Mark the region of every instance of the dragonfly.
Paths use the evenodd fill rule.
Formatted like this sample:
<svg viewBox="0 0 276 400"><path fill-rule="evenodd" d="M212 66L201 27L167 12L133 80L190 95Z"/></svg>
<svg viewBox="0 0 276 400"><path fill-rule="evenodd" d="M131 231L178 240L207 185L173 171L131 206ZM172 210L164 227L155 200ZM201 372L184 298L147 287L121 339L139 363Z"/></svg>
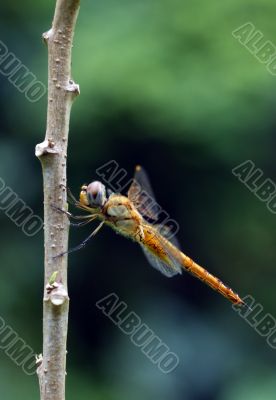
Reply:
<svg viewBox="0 0 276 400"><path fill-rule="evenodd" d="M236 292L226 285L218 278L202 267L181 251L175 238L172 238L171 232L169 228L156 222L158 218L156 207L146 207L145 193L149 194L150 198L155 199L146 172L139 164L135 169L134 177L126 196L110 191L101 181L94 181L87 185L82 185L78 201L73 195L69 189L68 192L71 202L78 208L88 213L85 215L74 215L70 212L59 209L59 211L65 212L70 219L75 219L82 220L82 222L70 224L77 226L82 226L96 220L101 222L94 231L79 245L61 254L69 253L83 248L94 235L105 225L109 226L118 233L132 240L140 245L147 259L151 266L159 271L167 277L171 277L181 273L184 270L190 273L236 305L241 306L246 305Z"/></svg>

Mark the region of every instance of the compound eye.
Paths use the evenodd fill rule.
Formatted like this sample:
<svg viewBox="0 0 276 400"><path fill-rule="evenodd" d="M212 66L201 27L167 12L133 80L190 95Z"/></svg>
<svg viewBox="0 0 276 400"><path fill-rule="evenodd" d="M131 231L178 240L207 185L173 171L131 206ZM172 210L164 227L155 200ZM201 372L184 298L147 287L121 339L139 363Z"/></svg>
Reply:
<svg viewBox="0 0 276 400"><path fill-rule="evenodd" d="M91 206L97 207L101 207L105 204L106 200L106 191L105 187L102 183L98 181L95 181L91 183L86 187L88 201Z"/></svg>

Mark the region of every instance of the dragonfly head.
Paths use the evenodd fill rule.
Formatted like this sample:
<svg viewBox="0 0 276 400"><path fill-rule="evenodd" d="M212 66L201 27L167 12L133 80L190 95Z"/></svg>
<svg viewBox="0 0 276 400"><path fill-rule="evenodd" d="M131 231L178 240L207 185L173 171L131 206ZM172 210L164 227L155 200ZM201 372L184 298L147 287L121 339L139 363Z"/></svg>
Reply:
<svg viewBox="0 0 276 400"><path fill-rule="evenodd" d="M81 187L80 198L80 202L85 205L87 206L99 208L103 207L107 199L106 194L106 189L104 185L100 182L98 181L94 181L88 185L84 185Z"/></svg>

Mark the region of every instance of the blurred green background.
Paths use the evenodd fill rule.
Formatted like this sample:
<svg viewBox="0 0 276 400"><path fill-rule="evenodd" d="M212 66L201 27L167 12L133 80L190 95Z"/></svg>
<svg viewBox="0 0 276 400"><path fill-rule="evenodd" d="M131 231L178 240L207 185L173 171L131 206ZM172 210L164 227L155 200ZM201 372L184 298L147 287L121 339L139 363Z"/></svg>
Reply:
<svg viewBox="0 0 276 400"><path fill-rule="evenodd" d="M250 20L266 39L276 44L275 14L276 8L274 1L205 1L183 2L177 0L105 1L82 1L75 37L73 53L73 78L80 86L81 92L72 109L68 155L68 184L77 196L81 184L96 179L95 169L113 158L131 174L136 163L142 164L148 172L158 201L180 225L179 240L185 252L244 296L249 294L262 304L265 312L275 316L275 216L230 171L244 160L250 159L270 178L275 180L275 134L276 80L258 60L232 36L231 32ZM169 280L148 266L138 246L104 228L85 249L69 256L70 317L68 342L67 399L92 400L153 400L273 400L276 394L275 351L231 307L225 299L187 273ZM39 354L42 347L43 232L29 238L1 211L1 243L0 316ZM38 215L43 216L41 165L34 155L34 146L44 139L46 115L46 96L32 104L1 74L1 119L0 176ZM55 2L14 1L2 3L0 40L42 81L47 83L47 51L40 38L42 33L50 28ZM170 374L164 375L95 306L96 301L113 291L180 357L180 365ZM29 377L0 351L0 398L28 400L40 398L36 376ZM75 245L88 235L90 227L70 231L70 245Z"/></svg>

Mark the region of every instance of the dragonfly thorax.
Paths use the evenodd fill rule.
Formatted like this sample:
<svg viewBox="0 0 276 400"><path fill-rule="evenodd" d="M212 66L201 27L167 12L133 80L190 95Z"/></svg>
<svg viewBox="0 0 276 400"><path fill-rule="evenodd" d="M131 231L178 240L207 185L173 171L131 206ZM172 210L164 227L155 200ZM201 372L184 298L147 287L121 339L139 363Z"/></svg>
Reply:
<svg viewBox="0 0 276 400"><path fill-rule="evenodd" d="M133 206L130 200L125 196L117 194L110 195L103 208L103 212L109 225L117 232L132 239L136 241L141 240L142 234L141 226L142 218L135 208Z"/></svg>
<svg viewBox="0 0 276 400"><path fill-rule="evenodd" d="M130 203L127 197L120 195L112 194L109 198L105 206L107 216L114 217L117 219L131 219L132 217L132 211Z"/></svg>

